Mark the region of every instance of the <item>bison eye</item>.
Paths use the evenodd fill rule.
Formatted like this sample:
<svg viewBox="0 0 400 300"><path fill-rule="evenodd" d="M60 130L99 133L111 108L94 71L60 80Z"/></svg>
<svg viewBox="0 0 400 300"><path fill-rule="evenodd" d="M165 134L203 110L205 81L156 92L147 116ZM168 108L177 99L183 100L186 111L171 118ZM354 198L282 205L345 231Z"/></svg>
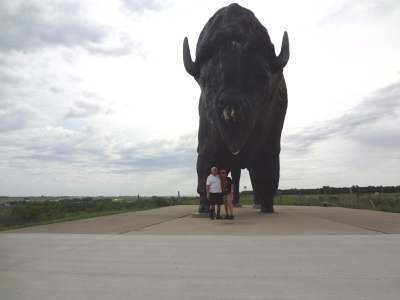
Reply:
<svg viewBox="0 0 400 300"><path fill-rule="evenodd" d="M268 76L270 73L270 68L268 64L264 64L262 68L262 73L266 76Z"/></svg>

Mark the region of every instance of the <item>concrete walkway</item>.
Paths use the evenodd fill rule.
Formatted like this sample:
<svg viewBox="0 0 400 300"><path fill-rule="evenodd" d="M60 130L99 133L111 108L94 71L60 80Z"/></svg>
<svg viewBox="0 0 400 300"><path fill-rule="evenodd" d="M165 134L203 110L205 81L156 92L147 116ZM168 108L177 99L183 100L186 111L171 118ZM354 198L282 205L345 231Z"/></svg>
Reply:
<svg viewBox="0 0 400 300"><path fill-rule="evenodd" d="M197 206L177 206L151 210L0 232L0 299L344 299L400 299L400 214L327 207L275 206L276 214L261 214L249 206L235 209L236 220L232 221L191 217Z"/></svg>

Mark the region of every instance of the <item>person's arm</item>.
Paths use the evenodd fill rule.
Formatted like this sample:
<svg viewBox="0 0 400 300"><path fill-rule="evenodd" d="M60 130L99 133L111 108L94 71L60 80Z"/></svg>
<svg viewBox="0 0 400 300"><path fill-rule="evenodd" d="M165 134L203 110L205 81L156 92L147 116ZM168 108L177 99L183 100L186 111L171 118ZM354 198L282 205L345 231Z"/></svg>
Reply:
<svg viewBox="0 0 400 300"><path fill-rule="evenodd" d="M231 193L229 194L233 195L234 187L233 182L231 185Z"/></svg>
<svg viewBox="0 0 400 300"><path fill-rule="evenodd" d="M210 199L210 195L209 191L210 189L210 185L206 185L207 199Z"/></svg>

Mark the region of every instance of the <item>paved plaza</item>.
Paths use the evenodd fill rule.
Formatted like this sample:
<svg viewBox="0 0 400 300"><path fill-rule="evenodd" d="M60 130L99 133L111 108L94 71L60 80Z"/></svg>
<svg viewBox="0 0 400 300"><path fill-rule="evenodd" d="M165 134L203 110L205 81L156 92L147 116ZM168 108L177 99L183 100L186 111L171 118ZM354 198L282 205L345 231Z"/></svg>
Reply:
<svg viewBox="0 0 400 300"><path fill-rule="evenodd" d="M235 209L235 220L210 220L195 214L198 206L174 206L150 210L0 232L0 299L248 299L400 299L400 214L332 207L275 206L276 214L261 214L250 206Z"/></svg>

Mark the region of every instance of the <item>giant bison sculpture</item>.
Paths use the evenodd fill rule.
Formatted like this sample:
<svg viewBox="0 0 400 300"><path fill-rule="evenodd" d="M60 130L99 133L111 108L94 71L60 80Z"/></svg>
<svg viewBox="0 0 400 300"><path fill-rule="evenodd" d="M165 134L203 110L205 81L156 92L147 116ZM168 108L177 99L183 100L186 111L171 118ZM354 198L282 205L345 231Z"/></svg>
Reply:
<svg viewBox="0 0 400 300"><path fill-rule="evenodd" d="M209 20L200 34L197 44L195 61L192 60L187 37L183 43L183 58L185 69L199 84L201 91L199 103L199 119L197 168L198 182L197 191L200 196L199 213L208 212L208 203L205 190L206 180L212 166L225 169L231 173L234 185L234 203L239 203L239 183L242 169L248 169L254 195L254 204L260 204L261 212L274 212L273 201L279 183L280 163L279 159L281 134L287 109L287 91L283 71L289 59L289 46L288 35L284 31L280 54L276 56L275 50L267 31L251 11L235 3L218 10Z"/></svg>

